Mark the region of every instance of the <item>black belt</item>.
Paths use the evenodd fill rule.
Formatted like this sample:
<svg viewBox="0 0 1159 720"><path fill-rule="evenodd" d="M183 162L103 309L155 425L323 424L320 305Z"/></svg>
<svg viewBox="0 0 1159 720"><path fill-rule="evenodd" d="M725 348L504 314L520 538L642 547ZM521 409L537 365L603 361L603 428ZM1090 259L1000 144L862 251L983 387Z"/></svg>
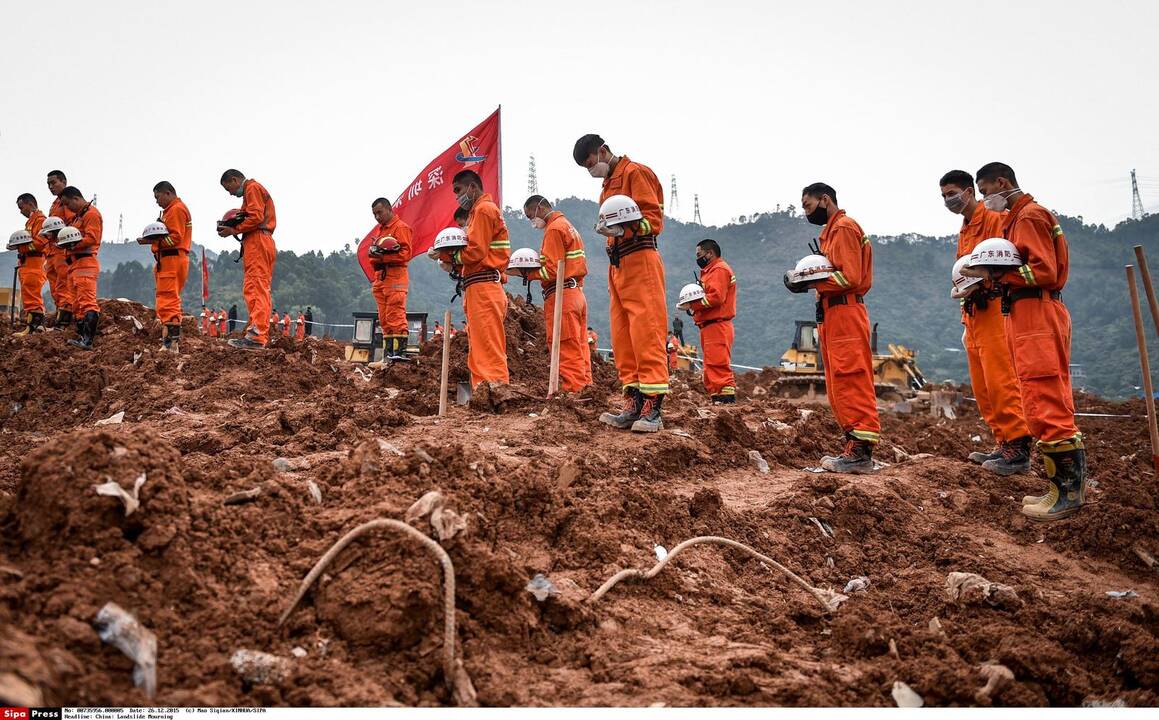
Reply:
<svg viewBox="0 0 1159 720"><path fill-rule="evenodd" d="M820 323L823 322L825 310L834 306L845 305L849 303L850 293L823 297L816 302L816 322ZM860 295L854 295L856 304L864 304L864 296Z"/></svg>
<svg viewBox="0 0 1159 720"><path fill-rule="evenodd" d="M705 327L722 322L726 322L731 321L735 318L732 317L728 317L726 318L718 318L706 321L702 323L698 323L697 327L702 329Z"/></svg>
<svg viewBox="0 0 1159 720"><path fill-rule="evenodd" d="M657 238L653 235L646 235L632 238L624 241L616 240L612 244L605 247L611 263L615 267L619 267L620 260L624 257L635 252L647 249L658 249L658 243Z"/></svg>
<svg viewBox="0 0 1159 720"><path fill-rule="evenodd" d="M501 283L501 275L499 271L494 269L490 269L471 274L463 277L460 283L464 289L472 285L480 283Z"/></svg>
<svg viewBox="0 0 1159 720"><path fill-rule="evenodd" d="M187 251L180 249L163 249L159 250L157 254L161 257L168 257L180 255L182 253Z"/></svg>
<svg viewBox="0 0 1159 720"><path fill-rule="evenodd" d="M545 300L556 292L556 284L553 282L542 286L542 295ZM564 281L563 286L566 289L576 288L579 287L576 278L568 278Z"/></svg>
<svg viewBox="0 0 1159 720"><path fill-rule="evenodd" d="M66 265L71 265L75 261L83 258L94 257L96 253L79 253L75 254L70 254L66 255L65 259Z"/></svg>
<svg viewBox="0 0 1159 720"><path fill-rule="evenodd" d="M1037 299L1044 300L1048 299L1057 301L1061 300L1061 290L1044 290L1032 288L1018 288L1020 289L1009 290L1002 296L1002 314L1009 314L1013 304L1018 301L1028 299Z"/></svg>

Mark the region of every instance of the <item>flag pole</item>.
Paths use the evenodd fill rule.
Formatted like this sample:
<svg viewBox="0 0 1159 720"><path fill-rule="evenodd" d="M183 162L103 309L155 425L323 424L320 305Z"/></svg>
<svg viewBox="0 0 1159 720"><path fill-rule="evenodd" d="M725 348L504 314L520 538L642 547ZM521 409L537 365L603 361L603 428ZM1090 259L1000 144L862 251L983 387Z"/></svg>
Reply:
<svg viewBox="0 0 1159 720"><path fill-rule="evenodd" d="M501 104L497 107L498 121L498 140L497 144L499 157L498 162L499 166L498 171L498 179L499 201L501 211L504 206L503 192L502 145L502 125Z"/></svg>

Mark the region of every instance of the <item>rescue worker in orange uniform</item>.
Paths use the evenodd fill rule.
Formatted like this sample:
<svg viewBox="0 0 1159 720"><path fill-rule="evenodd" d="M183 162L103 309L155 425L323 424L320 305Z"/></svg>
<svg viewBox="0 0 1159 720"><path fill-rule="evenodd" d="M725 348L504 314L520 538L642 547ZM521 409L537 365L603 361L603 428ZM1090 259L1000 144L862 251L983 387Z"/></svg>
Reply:
<svg viewBox="0 0 1159 720"><path fill-rule="evenodd" d="M100 310L97 300L97 288L100 271L98 256L103 236L103 219L98 209L84 198L80 190L72 186L67 186L58 197L73 216L68 225L79 230L83 239L67 248L65 261L68 271L68 281L74 295L74 311L79 319L75 322L80 339L68 340L69 345L91 351L98 329Z"/></svg>
<svg viewBox="0 0 1159 720"><path fill-rule="evenodd" d="M561 391L578 392L592 384L591 356L586 341L585 330L588 312L583 280L587 274L587 261L582 237L561 211L555 210L547 199L541 195L532 195L525 202L523 210L533 227L544 231L541 245L539 277L541 281L548 347L552 346L554 338L555 295L559 260L564 260L564 281L562 314L560 328L559 380Z"/></svg>
<svg viewBox="0 0 1159 720"><path fill-rule="evenodd" d="M18 247L18 271L21 293L21 302L25 317L26 327L14 335L23 336L36 332L42 331L45 312L42 293L46 281L45 258L47 239L40 235L46 216L39 209L35 197L29 193L19 195L16 202L18 209L26 219L25 230L31 237L30 241Z"/></svg>
<svg viewBox="0 0 1159 720"><path fill-rule="evenodd" d="M248 179L237 169L228 169L221 177L221 185L230 194L243 199L239 217L227 224L218 223L218 235L224 237L241 234L243 264L243 297L247 306L250 325L244 337L229 340L230 346L249 349L262 349L269 342L269 320L272 303L270 289L276 258L276 248L273 234L276 228L276 215L274 203L268 191L256 180Z"/></svg>
<svg viewBox="0 0 1159 720"><path fill-rule="evenodd" d="M469 210L466 232L468 246L451 254L445 251L440 254L441 267L449 264L457 268L462 279L465 315L471 319L468 345L468 364L473 388L482 382L509 383L504 321L508 302L503 285L507 280L506 271L511 253L508 232L500 210L489 194L484 192L481 178L473 170L462 170L453 177L452 186L460 207ZM467 334L467 323L465 318L463 332Z"/></svg>
<svg viewBox="0 0 1159 720"><path fill-rule="evenodd" d="M736 315L736 303L737 295L736 278L731 268L722 258L719 244L715 240L706 239L697 244L696 251L696 263L701 270L700 283L704 291L704 299L691 304L690 309L693 319L700 331L701 345L703 349L703 379L706 390L714 403L731 404L736 401L736 381L731 366L731 353L735 335L733 321Z"/></svg>
<svg viewBox="0 0 1159 720"><path fill-rule="evenodd" d="M593 354L597 352L598 336L597 332L590 326L587 329L587 340L589 348L589 352Z"/></svg>
<svg viewBox="0 0 1159 720"><path fill-rule="evenodd" d="M1086 462L1083 436L1077 427L1069 368L1072 322L1060 295L1070 273L1068 243L1055 216L1019 188L1013 169L1005 164L993 161L976 172L978 190L984 194L984 206L996 212L1006 211L1002 235L1016 247L1024 265L1000 274L987 270L981 271L1004 287L1002 306L1006 316L1005 330L1019 384L1023 411L1030 433L1037 439L1050 486L1044 495L1024 497L1022 512L1033 520L1048 521L1068 517L1078 511L1085 502Z"/></svg>
<svg viewBox="0 0 1159 720"><path fill-rule="evenodd" d="M203 305L200 315L200 328L202 335L208 336L210 333L210 325L208 309Z"/></svg>
<svg viewBox="0 0 1159 720"><path fill-rule="evenodd" d="M45 246L45 271L50 287L50 292L56 311L53 328L65 329L75 322L73 292L68 276L68 267L65 260L66 252L52 241ZM47 174L47 187L54 198L49 211L49 217L57 217L68 226L74 215L64 204L60 196L67 185L67 178L61 170L53 170Z"/></svg>
<svg viewBox="0 0 1159 720"><path fill-rule="evenodd" d="M666 344L666 349L668 361L668 367L670 374L675 372L678 368L680 347L674 334L668 333Z"/></svg>
<svg viewBox="0 0 1159 720"><path fill-rule="evenodd" d="M169 181L160 181L153 187L153 196L161 211L159 219L170 233L152 244L152 251L155 258L155 278L156 296L155 305L158 318L164 325L162 340L164 349L179 351L182 318L181 295L189 273L189 253L191 249L192 226L191 215L185 203L177 196L174 186Z"/></svg>
<svg viewBox="0 0 1159 720"><path fill-rule="evenodd" d="M980 413L990 429L998 447L989 453L975 452L969 455L970 460L999 475L1007 475L1029 471L1031 436L1023 415L1018 382L1005 333L1005 323L996 289L990 284L968 296L963 302L963 344L966 350L971 383ZM952 170L940 179L940 188L944 203L948 210L963 217L957 249L957 258L968 256L981 241L1001 237L1005 216L984 207L976 197L973 177L963 170Z"/></svg>
<svg viewBox="0 0 1159 720"><path fill-rule="evenodd" d="M282 318L282 335L288 338L292 337L290 328L291 326L291 315L288 311Z"/></svg>
<svg viewBox="0 0 1159 720"><path fill-rule="evenodd" d="M209 337L214 338L219 337L218 324L216 320L216 312L211 310L207 312L206 323Z"/></svg>
<svg viewBox="0 0 1159 720"><path fill-rule="evenodd" d="M604 413L599 420L616 428L655 433L663 427L661 410L663 399L669 390L669 372L665 350L668 324L665 297L664 265L658 249L658 237L663 229L663 190L652 169L623 156L615 156L600 135L588 134L578 139L573 149L573 160L593 177L602 179L601 206L612 196L628 196L636 203L643 218L636 222L613 225L601 224L595 229L608 238L606 247L610 260L609 274L610 320L613 352L625 399L620 413Z"/></svg>
<svg viewBox="0 0 1159 720"><path fill-rule="evenodd" d="M409 334L406 313L406 303L409 286L408 265L411 258L412 230L393 210L392 204L383 197L373 200L371 208L378 225L378 237L369 245L369 258L375 277L371 288L377 307L380 327L383 337L383 353L389 361L404 360Z"/></svg>
<svg viewBox="0 0 1159 720"><path fill-rule="evenodd" d="M277 336L280 332L281 317L275 308L274 308L270 317L270 334L273 336Z"/></svg>
<svg viewBox="0 0 1159 720"><path fill-rule="evenodd" d="M876 402L869 319L863 299L873 285L872 247L861 227L838 206L836 192L830 185L815 182L803 189L802 207L810 224L822 226L819 242L821 252L835 268L830 276L816 283L818 328L828 399L836 419L847 437L842 455L823 457L822 467L831 472L864 473L873 471L872 451L879 441L881 428Z"/></svg>
<svg viewBox="0 0 1159 720"><path fill-rule="evenodd" d="M228 335L227 316L225 310L219 307L216 316L216 320L218 324L218 328L219 336L223 337L227 337Z"/></svg>
<svg viewBox="0 0 1159 720"><path fill-rule="evenodd" d="M304 340L305 336L306 321L303 313L300 310L296 322L296 328L295 339L299 341Z"/></svg>

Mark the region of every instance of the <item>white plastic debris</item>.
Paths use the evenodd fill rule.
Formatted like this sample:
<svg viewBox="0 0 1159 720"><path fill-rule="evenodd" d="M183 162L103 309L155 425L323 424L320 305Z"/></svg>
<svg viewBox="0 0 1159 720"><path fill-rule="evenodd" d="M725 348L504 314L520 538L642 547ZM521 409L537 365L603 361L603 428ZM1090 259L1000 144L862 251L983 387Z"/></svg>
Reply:
<svg viewBox="0 0 1159 720"><path fill-rule="evenodd" d="M281 657L260 651L245 649L239 649L233 655L230 662L234 669L243 679L252 684L280 684L289 678L292 672L291 661Z"/></svg>
<svg viewBox="0 0 1159 720"><path fill-rule="evenodd" d="M829 589L821 588L817 588L817 592L823 597L830 611L836 611L842 603L849 600L848 596Z"/></svg>
<svg viewBox="0 0 1159 720"><path fill-rule="evenodd" d="M295 646L291 651L292 655L297 658L302 658L307 656L308 652L303 648L299 646Z"/></svg>
<svg viewBox="0 0 1159 720"><path fill-rule="evenodd" d="M156 692L156 666L157 644L156 636L138 622L135 617L114 603L108 602L96 615L94 625L101 640L119 649L135 663L133 675L135 685L143 689L149 699L154 699Z"/></svg>
<svg viewBox="0 0 1159 720"><path fill-rule="evenodd" d="M905 682L895 681L892 689L891 694L897 706L901 708L921 708L924 704L923 699L911 688Z"/></svg>
<svg viewBox="0 0 1159 720"><path fill-rule="evenodd" d="M768 462L764 459L759 451L755 450L749 450L748 455L755 468L762 474L768 474L770 469Z"/></svg>
<svg viewBox="0 0 1159 720"><path fill-rule="evenodd" d="M667 549L663 546L658 544L654 546L654 552L656 557L658 561L663 562L667 558L668 554Z"/></svg>
<svg viewBox="0 0 1159 720"><path fill-rule="evenodd" d="M546 576L541 573L535 575L526 585L525 589L533 594L537 601L542 602L546 600L549 596L556 595L560 592L556 588Z"/></svg>
<svg viewBox="0 0 1159 720"><path fill-rule="evenodd" d="M975 435L971 437L971 441L974 443L979 443L983 440L982 439L980 435Z"/></svg>
<svg viewBox="0 0 1159 720"><path fill-rule="evenodd" d="M123 502L126 517L132 514L140 507L139 494L140 489L146 481L146 473L141 473L134 481L131 491L127 491L116 481L110 480L102 484L93 486L94 491L99 495L119 498Z"/></svg>
<svg viewBox="0 0 1159 720"><path fill-rule="evenodd" d="M1111 598L1116 599L1125 599L1138 597L1138 594L1132 589L1122 591L1107 591L1106 595Z"/></svg>
<svg viewBox="0 0 1159 720"><path fill-rule="evenodd" d="M316 504L322 504L323 500L320 488L316 482L310 479L307 484L308 490L312 498Z"/></svg>
<svg viewBox="0 0 1159 720"><path fill-rule="evenodd" d="M946 584L949 598L962 604L980 604L984 602L995 607L1015 608L1022 605L1022 601L1012 587L1003 584L991 582L979 575L972 573L950 572L947 577Z"/></svg>
<svg viewBox="0 0 1159 720"><path fill-rule="evenodd" d="M859 576L850 580L842 591L847 594L854 592L865 592L870 584L870 579L866 576Z"/></svg>
<svg viewBox="0 0 1159 720"><path fill-rule="evenodd" d="M125 415L125 411L121 411L109 417L95 422L95 426L100 426L120 424L122 423Z"/></svg>
<svg viewBox="0 0 1159 720"><path fill-rule="evenodd" d="M389 453L399 457L403 457L404 453L392 444L380 438L377 440L380 451ZM427 460L427 462L432 462L432 460Z"/></svg>

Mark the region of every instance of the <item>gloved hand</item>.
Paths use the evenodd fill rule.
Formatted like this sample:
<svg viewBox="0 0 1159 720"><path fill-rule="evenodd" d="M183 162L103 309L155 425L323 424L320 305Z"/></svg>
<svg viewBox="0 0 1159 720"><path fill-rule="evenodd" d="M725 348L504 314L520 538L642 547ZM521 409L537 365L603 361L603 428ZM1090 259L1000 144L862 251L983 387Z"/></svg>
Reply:
<svg viewBox="0 0 1159 720"><path fill-rule="evenodd" d="M809 291L810 283L794 282L791 278L789 272L786 272L783 279L786 288L791 292L795 294L800 294Z"/></svg>
<svg viewBox="0 0 1159 720"><path fill-rule="evenodd" d="M617 237L625 235L622 226L607 226L602 219L596 223L595 228L596 232L607 237Z"/></svg>

